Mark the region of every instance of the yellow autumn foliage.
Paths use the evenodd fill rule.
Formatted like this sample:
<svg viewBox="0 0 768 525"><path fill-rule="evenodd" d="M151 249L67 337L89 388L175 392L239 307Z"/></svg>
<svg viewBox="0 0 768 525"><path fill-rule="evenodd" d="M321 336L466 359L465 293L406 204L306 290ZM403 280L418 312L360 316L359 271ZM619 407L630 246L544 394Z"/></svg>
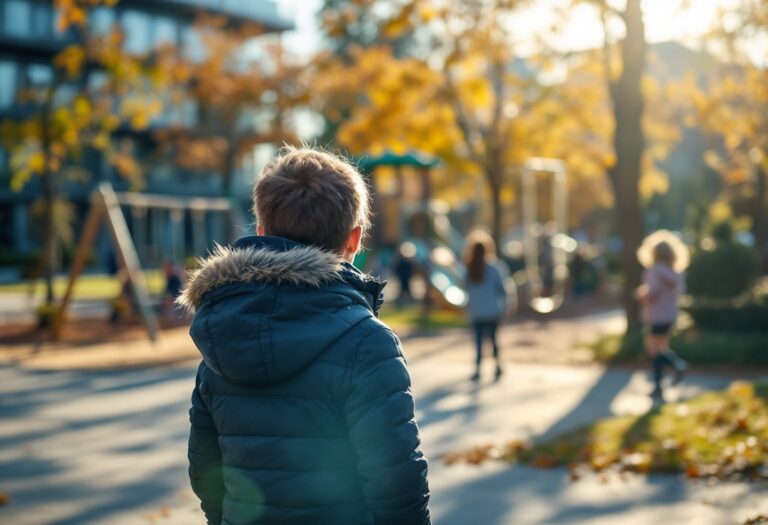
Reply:
<svg viewBox="0 0 768 525"><path fill-rule="evenodd" d="M446 200L457 202L476 196L478 187L499 186L500 199L511 212L514 202L521 165L532 155L564 159L568 169L571 223L578 224L595 209L612 206L613 197L607 174L617 161L613 145L614 121L601 50L578 53L565 58L546 52L526 57L523 67L514 52L513 35L509 35L500 21L513 15L522 2L498 2L494 9L483 9L480 3L414 2L401 12L393 7L390 18L380 22L386 31L401 35L415 29L407 24L424 12L429 23L419 28L438 42L439 53L428 56L396 55L384 39L379 45L349 48L343 60L323 53L315 59L314 103L335 126L337 142L354 154L417 150L440 157L444 167L435 175L435 190ZM670 84L662 84L648 76L643 81L646 110L643 125L647 142L640 187L642 198L668 191L669 182L659 166L682 138L679 122L692 115L684 110L698 95L693 77ZM358 21L359 11L353 6L340 11L326 10L325 15L334 20ZM554 83L542 79L556 69L560 78ZM622 64L610 63L612 76L619 72Z"/></svg>

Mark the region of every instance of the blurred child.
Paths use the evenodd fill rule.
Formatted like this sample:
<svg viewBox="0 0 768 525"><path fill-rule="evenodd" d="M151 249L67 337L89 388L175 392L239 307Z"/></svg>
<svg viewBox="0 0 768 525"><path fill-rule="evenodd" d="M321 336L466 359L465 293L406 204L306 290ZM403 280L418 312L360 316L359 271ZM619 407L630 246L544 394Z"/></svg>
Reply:
<svg viewBox="0 0 768 525"><path fill-rule="evenodd" d="M165 286L160 306L161 310L164 315L169 315L177 314L177 307L175 301L181 293L183 286L183 274L180 268L170 260L163 261L163 271L165 279Z"/></svg>
<svg viewBox="0 0 768 525"><path fill-rule="evenodd" d="M495 257L495 245L492 239L482 230L471 233L467 240L467 248L465 260L466 270L466 288L468 295L467 311L474 330L476 345L476 370L472 377L475 382L480 379L483 340L490 339L496 364L495 374L496 380L502 375L503 371L501 364L497 339L497 332L498 326L507 309L507 295L502 275L498 268L493 264Z"/></svg>
<svg viewBox="0 0 768 525"><path fill-rule="evenodd" d="M402 308L404 303L412 301L411 283L414 272L414 265L410 258L406 256L401 246L394 267L394 272L398 279L399 285L399 289L398 296L396 300L396 304L398 308Z"/></svg>
<svg viewBox="0 0 768 525"><path fill-rule="evenodd" d="M678 301L685 288L685 281L683 271L687 267L689 256L687 247L672 233L662 229L647 237L638 251L638 259L645 268L643 283L635 292L635 296L642 306L642 315L645 326L645 349L651 360L654 380L654 389L651 395L655 400L663 401L663 393L661 384L665 368L670 367L674 372L672 384L680 382L688 365L669 348L670 334L678 315Z"/></svg>

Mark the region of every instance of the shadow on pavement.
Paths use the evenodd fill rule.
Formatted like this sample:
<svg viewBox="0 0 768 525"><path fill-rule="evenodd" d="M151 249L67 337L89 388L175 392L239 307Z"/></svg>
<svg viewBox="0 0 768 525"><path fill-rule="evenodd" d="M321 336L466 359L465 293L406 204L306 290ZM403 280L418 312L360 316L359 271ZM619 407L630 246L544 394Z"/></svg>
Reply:
<svg viewBox="0 0 768 525"><path fill-rule="evenodd" d="M589 390L567 414L553 424L546 430L537 436L537 440L545 441L554 438L563 433L605 417L612 416L611 405L616 397L630 382L632 375L622 371L613 371L606 368L598 379Z"/></svg>
<svg viewBox="0 0 768 525"><path fill-rule="evenodd" d="M188 430L188 390L191 395L194 369L164 369L106 373L33 371L3 367L0 372L0 490L11 497L10 505L0 508L0 522L68 524L111 523L115 517L136 510L137 519L148 508L161 508L177 500L181 492L187 489L185 443Z"/></svg>

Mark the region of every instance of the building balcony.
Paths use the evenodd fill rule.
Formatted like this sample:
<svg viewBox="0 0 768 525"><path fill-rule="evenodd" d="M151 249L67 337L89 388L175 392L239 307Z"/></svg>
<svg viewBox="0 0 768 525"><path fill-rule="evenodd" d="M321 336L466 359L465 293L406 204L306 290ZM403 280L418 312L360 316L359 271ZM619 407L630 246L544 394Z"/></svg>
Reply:
<svg viewBox="0 0 768 525"><path fill-rule="evenodd" d="M193 13L197 11L204 11L216 14L224 15L231 19L261 23L270 31L282 31L294 29L293 22L281 16L275 2L268 0L136 0L123 0L120 5L125 7L130 5L141 6L150 6L155 10L175 9L181 9Z"/></svg>

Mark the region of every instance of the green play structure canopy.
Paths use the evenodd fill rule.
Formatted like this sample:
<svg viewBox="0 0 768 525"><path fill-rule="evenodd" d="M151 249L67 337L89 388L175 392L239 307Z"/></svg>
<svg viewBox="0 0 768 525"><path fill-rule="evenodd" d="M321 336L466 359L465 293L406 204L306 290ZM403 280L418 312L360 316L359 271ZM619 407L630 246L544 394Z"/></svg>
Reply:
<svg viewBox="0 0 768 525"><path fill-rule="evenodd" d="M364 171L371 171L381 166L389 166L394 167L409 166L421 168L434 168L439 164L439 160L432 156L416 151L409 151L403 154L397 154L391 151L386 151L378 156L363 156L358 159L357 164L360 169Z"/></svg>

